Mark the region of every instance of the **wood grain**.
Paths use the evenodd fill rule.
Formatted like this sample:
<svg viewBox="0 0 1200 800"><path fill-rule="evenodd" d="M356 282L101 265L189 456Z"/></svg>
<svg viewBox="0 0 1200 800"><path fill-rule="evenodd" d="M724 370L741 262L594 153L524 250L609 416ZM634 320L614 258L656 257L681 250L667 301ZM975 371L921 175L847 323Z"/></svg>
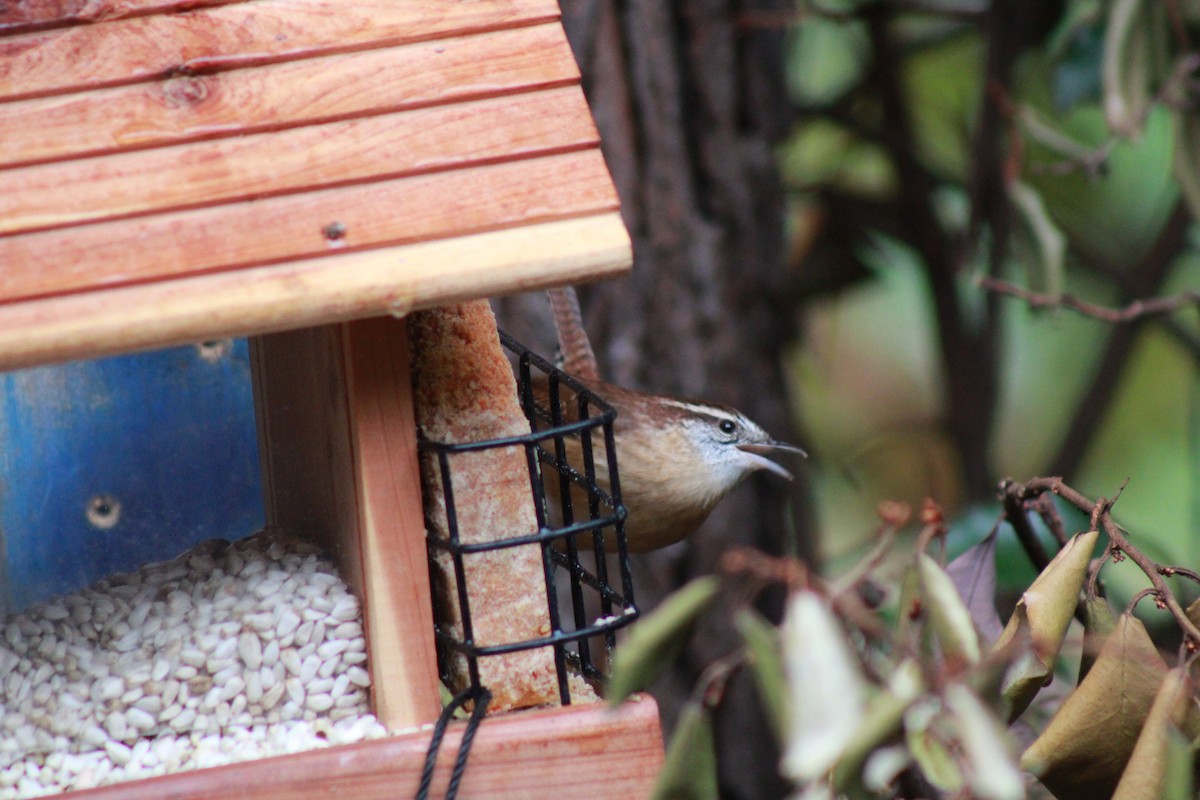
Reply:
<svg viewBox="0 0 1200 800"><path fill-rule="evenodd" d="M0 305L0 370L191 342L213 337L264 333L444 304L467 298L484 297L612 276L628 271L632 260L628 235L617 212L609 212L574 219L523 226L443 240L346 253L312 260Z"/></svg>
<svg viewBox="0 0 1200 800"><path fill-rule="evenodd" d="M641 695L613 710L595 705L515 713L486 719L477 731L458 797L494 800L559 800L564 797L585 797L591 800L632 800L648 797L663 761L662 735L656 706L650 697ZM246 800L314 800L337 797L359 800L393 800L415 796L430 734L425 732L178 774L65 794L71 800ZM434 775L431 798L443 798L465 723L456 722L447 733Z"/></svg>
<svg viewBox="0 0 1200 800"><path fill-rule="evenodd" d="M156 14L16 35L0 38L0 99L63 93L165 77L284 60L322 53L356 50L553 20L560 16L555 0L490 0L486 2L365 0L348 3L337 0L255 0L174 14Z"/></svg>
<svg viewBox="0 0 1200 800"><path fill-rule="evenodd" d="M557 22L530 27L436 40L403 46L313 58L204 75L182 76L150 83L0 104L0 166L53 160L224 135L274 129L409 108L578 80L577 68Z"/></svg>
<svg viewBox="0 0 1200 800"><path fill-rule="evenodd" d="M361 563L374 713L391 729L418 722L434 721L440 711L439 678L432 624L433 614L424 517L421 494L406 320L392 318L376 318L341 325L350 426L358 516L358 534L349 545L356 546Z"/></svg>
<svg viewBox="0 0 1200 800"><path fill-rule="evenodd" d="M362 603L372 682L373 711L389 728L398 729L435 721L440 711L439 684L432 624L433 617L412 405L406 326L402 320L379 318L255 337L252 343L255 391L264 479L264 496L269 523L323 544Z"/></svg>
<svg viewBox="0 0 1200 800"><path fill-rule="evenodd" d="M617 209L617 200L598 149L222 206L0 238L0 264L19 264L21 269L0 270L0 303L175 277L332 253L342 248L371 247L458 235ZM346 232L332 242L322 230L337 221Z"/></svg>
<svg viewBox="0 0 1200 800"><path fill-rule="evenodd" d="M408 174L597 144L597 137L579 88L570 87L309 126L302 128L0 171L0 234L62 226L87 221L243 199L382 177Z"/></svg>
<svg viewBox="0 0 1200 800"><path fill-rule="evenodd" d="M28 30L117 19L131 16L187 10L203 7L221 5L244 0L23 0L19 2L0 3L0 35L7 35Z"/></svg>

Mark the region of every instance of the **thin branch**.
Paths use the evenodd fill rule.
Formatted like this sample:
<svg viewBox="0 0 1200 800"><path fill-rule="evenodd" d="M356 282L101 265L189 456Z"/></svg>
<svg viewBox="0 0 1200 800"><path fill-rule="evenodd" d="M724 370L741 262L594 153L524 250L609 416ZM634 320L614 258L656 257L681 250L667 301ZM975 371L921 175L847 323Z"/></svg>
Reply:
<svg viewBox="0 0 1200 800"><path fill-rule="evenodd" d="M1181 50L1185 52L1192 50L1192 45L1188 34L1186 21L1179 0L1166 0L1165 6L1176 45Z"/></svg>
<svg viewBox="0 0 1200 800"><path fill-rule="evenodd" d="M1125 613L1128 614L1132 613L1137 604L1143 599L1148 596L1155 595L1157 604L1162 608L1162 600L1159 596L1159 590L1155 588L1151 587L1142 590L1135 595L1126 606Z"/></svg>
<svg viewBox="0 0 1200 800"><path fill-rule="evenodd" d="M1032 504L1032 508L1041 518L1058 543L1060 547L1065 546L1068 540L1065 527L1057 508L1049 496L1043 495L1035 500Z"/></svg>
<svg viewBox="0 0 1200 800"><path fill-rule="evenodd" d="M977 284L988 291L1021 299L1034 309L1067 308L1089 317L1113 324L1123 324L1137 321L1149 316L1172 313L1194 306L1200 306L1200 291L1191 290L1164 297L1134 300L1122 308L1110 308L1091 303L1071 294L1046 294L1034 292L988 275L979 275L976 280Z"/></svg>
<svg viewBox="0 0 1200 800"><path fill-rule="evenodd" d="M1166 577L1182 577L1200 584L1200 574L1192 570L1183 567L1175 566L1165 566L1160 569L1160 573Z"/></svg>
<svg viewBox="0 0 1200 800"><path fill-rule="evenodd" d="M1005 482L1001 487L1001 497L1005 514L1027 556L1037 572L1041 572L1047 567L1051 560L1028 519L1025 507L1025 500L1019 484Z"/></svg>
<svg viewBox="0 0 1200 800"><path fill-rule="evenodd" d="M901 75L901 54L893 37L893 9L886 4L865 5L862 15L874 55L866 84L877 92L881 109L883 144L894 162L899 180L899 204L907 213L902 239L919 253L927 274L937 327L940 360L945 373L945 424L959 454L964 487L971 497L980 497L990 484L989 441L996 403L997 369L995 347L995 321L988 307L985 319L975 324L969 323L959 300L957 259L936 212L934 198L936 187L917 157L916 141Z"/></svg>
<svg viewBox="0 0 1200 800"><path fill-rule="evenodd" d="M1160 318L1154 321L1169 335L1174 339L1177 344L1187 350L1194 360L1200 361L1200 337L1173 318Z"/></svg>
<svg viewBox="0 0 1200 800"><path fill-rule="evenodd" d="M1175 109L1186 106L1192 80L1191 76L1200 66L1200 54L1189 52L1191 47L1184 47L1185 54L1178 58L1172 67L1171 73L1148 103L1144 107L1131 127L1135 130L1141 130L1153 110L1160 105ZM1129 136L1117 134L1112 136L1098 146L1077 155L1054 162L1034 164L1031 169L1036 174L1064 175L1080 170L1091 179L1103 177L1107 170L1107 161L1113 149L1121 142L1127 140Z"/></svg>
<svg viewBox="0 0 1200 800"><path fill-rule="evenodd" d="M1143 321L1114 328L1096 361L1097 366L1089 387L1075 403L1075 413L1050 463L1051 474L1075 474L1085 453L1095 438L1095 432L1111 403L1128 360L1132 355ZM1125 274L1105 271L1105 266L1097 261L1088 266L1104 274L1117 285L1125 298L1157 294L1161 289L1176 255L1184 248L1192 218L1186 203L1179 202L1152 245L1135 266ZM1172 317L1159 317L1145 322L1181 327L1180 321ZM1196 358L1200 362L1200 350L1196 350Z"/></svg>
<svg viewBox="0 0 1200 800"><path fill-rule="evenodd" d="M860 584L874 572L889 554L898 530L903 524L897 525L894 520L885 519L875 534L876 543L869 552L855 565L830 586L831 594L836 597L857 590Z"/></svg>
<svg viewBox="0 0 1200 800"><path fill-rule="evenodd" d="M1127 535L1111 517L1112 501L1103 498L1094 502L1081 493L1063 483L1060 477L1034 478L1025 484L1005 482L1004 490L1024 499L1032 499L1047 492L1055 494L1085 513L1091 514L1096 521L1097 527L1103 529L1109 540L1112 549L1118 551L1136 564L1147 577L1178 625L1195 646L1200 646L1200 630L1188 616L1171 591L1162 574L1163 567L1149 558L1131 542Z"/></svg>
<svg viewBox="0 0 1200 800"><path fill-rule="evenodd" d="M1049 163L1034 163L1030 168L1032 173L1036 174L1058 176L1068 175L1077 171L1083 172L1085 176L1092 180L1096 180L1105 177L1108 171L1108 161L1114 148L1122 140L1118 137L1112 137L1104 143L1077 156Z"/></svg>
<svg viewBox="0 0 1200 800"><path fill-rule="evenodd" d="M1089 573L1086 588L1087 598L1092 599L1097 598L1101 586L1099 578L1102 567L1112 558L1113 553L1111 548L1106 548L1103 554L1100 558L1096 559L1089 565Z"/></svg>
<svg viewBox="0 0 1200 800"><path fill-rule="evenodd" d="M691 700L710 710L716 708L724 698L728 682L748 661L748 656L745 650L737 650L712 662L701 674L693 691Z"/></svg>

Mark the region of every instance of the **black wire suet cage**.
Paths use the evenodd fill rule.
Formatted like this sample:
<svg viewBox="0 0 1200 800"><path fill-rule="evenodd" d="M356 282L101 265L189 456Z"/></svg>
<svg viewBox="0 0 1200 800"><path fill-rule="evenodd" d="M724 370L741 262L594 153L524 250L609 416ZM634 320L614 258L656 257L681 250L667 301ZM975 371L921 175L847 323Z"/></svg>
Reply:
<svg viewBox="0 0 1200 800"><path fill-rule="evenodd" d="M501 331L501 342L514 359L520 403L532 430L528 434L466 443L419 442L424 455L434 457L445 501L445 535L428 530L431 567L438 551L452 559L459 627L438 623L435 633L444 676L455 652L467 661L471 692L487 689L481 685L479 663L481 658L537 648L553 648L560 703L572 703L569 675L573 672L594 683L602 680L619 629L637 618L624 524L626 510L621 501L613 427L617 412L589 388ZM520 641L478 644L473 629L466 560L472 554L534 545L540 546L550 627L546 635ZM509 447L523 447L538 530L472 543L460 542L452 476L454 455Z"/></svg>

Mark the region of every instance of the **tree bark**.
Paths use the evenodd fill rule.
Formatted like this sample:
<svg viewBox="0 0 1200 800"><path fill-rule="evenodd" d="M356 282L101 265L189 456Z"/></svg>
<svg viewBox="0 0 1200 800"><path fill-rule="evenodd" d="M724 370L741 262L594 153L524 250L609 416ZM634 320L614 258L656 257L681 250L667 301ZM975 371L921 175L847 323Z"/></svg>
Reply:
<svg viewBox="0 0 1200 800"><path fill-rule="evenodd" d="M790 122L783 80L783 29L792 5L784 0L562 0L564 19L634 243L635 264L630 278L590 287L581 292L585 318L606 380L642 389L736 406L781 439L798 442L782 366L785 350L794 337L794 305L785 264L784 197L773 149ZM636 560L638 603L647 610L688 578L715 571L721 552L740 544L772 553L809 553L803 466L800 478L790 486L771 476L754 478L720 504L707 523L684 543ZM777 776L777 750L754 691L744 675L731 688L716 718L722 796L758 800L786 795L787 787ZM728 615L715 614L703 622L672 672L653 689L669 728L706 664L740 646ZM783 603L779 591L760 601L764 611L777 620Z"/></svg>

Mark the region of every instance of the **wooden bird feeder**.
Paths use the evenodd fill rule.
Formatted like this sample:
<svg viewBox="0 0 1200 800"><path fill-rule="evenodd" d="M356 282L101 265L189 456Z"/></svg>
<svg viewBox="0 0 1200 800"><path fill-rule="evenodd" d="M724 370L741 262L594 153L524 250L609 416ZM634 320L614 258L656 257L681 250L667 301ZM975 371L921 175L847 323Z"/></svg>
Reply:
<svg viewBox="0 0 1200 800"><path fill-rule="evenodd" d="M440 712L429 584L404 316L415 309L621 273L631 264L630 244L553 0L18 0L0 4L0 366L9 369L232 336L251 336L268 521L325 544L362 602L377 716L394 731L431 723ZM657 710L645 697L614 712L595 705L518 713L487 719L475 740L462 796L538 798L585 788L590 797L630 797L646 795L663 757ZM79 797L412 797L429 737L427 732L77 792ZM453 758L442 756L439 787ZM442 752L457 748L453 727Z"/></svg>

